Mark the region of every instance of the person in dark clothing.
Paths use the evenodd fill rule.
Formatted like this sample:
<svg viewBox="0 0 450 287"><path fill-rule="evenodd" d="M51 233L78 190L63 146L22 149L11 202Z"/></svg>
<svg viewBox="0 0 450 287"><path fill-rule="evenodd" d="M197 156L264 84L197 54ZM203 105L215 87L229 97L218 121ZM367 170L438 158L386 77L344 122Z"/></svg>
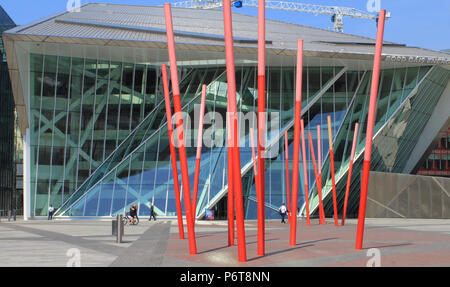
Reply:
<svg viewBox="0 0 450 287"><path fill-rule="evenodd" d="M130 218L131 216L130 220L131 224L135 224L136 219L135 219L137 216L137 210L134 205L131 205L131 207L129 213Z"/></svg>
<svg viewBox="0 0 450 287"><path fill-rule="evenodd" d="M282 218L281 223L286 223L285 221L285 217L288 213L287 207L286 206L284 202L279 209L278 211Z"/></svg>
<svg viewBox="0 0 450 287"><path fill-rule="evenodd" d="M138 224L139 222L138 212L138 208L137 204L134 204L134 207L136 211L136 218Z"/></svg>
<svg viewBox="0 0 450 287"><path fill-rule="evenodd" d="M153 216L154 221L155 220L156 222L156 215L155 217L154 207L152 203L150 203L150 215L149 220L150 222Z"/></svg>

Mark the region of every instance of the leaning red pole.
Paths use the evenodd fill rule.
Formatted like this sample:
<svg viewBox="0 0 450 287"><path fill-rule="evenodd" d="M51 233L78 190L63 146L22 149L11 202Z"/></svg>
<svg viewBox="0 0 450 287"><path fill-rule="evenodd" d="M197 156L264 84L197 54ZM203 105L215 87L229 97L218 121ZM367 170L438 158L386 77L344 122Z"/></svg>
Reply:
<svg viewBox="0 0 450 287"><path fill-rule="evenodd" d="M344 227L347 208L349 192L349 190L351 182L351 177L352 173L353 163L356 147L357 140L357 136L359 124L355 122L355 128L353 140L350 160L348 174L346 190L344 202L343 212L342 221L341 223Z"/></svg>
<svg viewBox="0 0 450 287"><path fill-rule="evenodd" d="M227 207L228 213L228 246L234 246L234 240L235 236L234 231L234 207L233 174L233 151L232 146L233 148L232 135L232 126L230 117L230 113L227 113L227 130L226 128L227 134L227 169L228 191Z"/></svg>
<svg viewBox="0 0 450 287"><path fill-rule="evenodd" d="M196 254L197 252L193 217L192 212L191 198L190 194L189 177L186 152L185 148L184 137L182 113L180 95L175 47L173 29L172 17L170 4L166 3L164 6L166 29L170 67L174 107L179 149L180 163L182 178L183 191L185 206L190 254Z"/></svg>
<svg viewBox="0 0 450 287"><path fill-rule="evenodd" d="M306 211L307 221L307 225L310 226L309 202L309 198L308 191L309 193L308 182L307 168L306 153L305 141L304 126L304 122L302 118L301 123L301 131L302 149L303 169L304 178L305 192L305 201Z"/></svg>
<svg viewBox="0 0 450 287"><path fill-rule="evenodd" d="M369 178L372 144L372 140L374 127L376 106L378 91L381 60L381 56L383 41L385 18L386 10L380 10L378 21L378 27L375 51L374 66L372 76L371 90L368 115L367 121L366 136L365 150L362 174L361 189L359 211L356 240L356 244L355 248L358 250L362 249L363 238L367 197L367 193Z"/></svg>
<svg viewBox="0 0 450 287"><path fill-rule="evenodd" d="M235 239L234 230L234 200L233 183L232 168L233 170L232 157L232 148L231 137L228 141L228 145L227 149L228 153L227 158L227 169L228 191L227 207L228 215L228 246L234 246L234 237ZM231 127L229 123L229 127L227 128L227 132L231 134Z"/></svg>
<svg viewBox="0 0 450 287"><path fill-rule="evenodd" d="M260 198L260 184L258 171L255 153L255 143L254 139L253 128L250 128L250 141L252 153L252 159L254 171L255 182L257 199L259 202Z"/></svg>
<svg viewBox="0 0 450 287"><path fill-rule="evenodd" d="M257 204L258 214L257 219L258 217L257 254L262 257L265 253L265 158L264 154L265 146L265 74L265 0L259 0L258 3L258 122L258 151L259 185L259 200Z"/></svg>
<svg viewBox="0 0 450 287"><path fill-rule="evenodd" d="M331 174L332 184L333 206L334 212L334 218L335 226L339 226L338 222L337 203L336 190L335 181L334 160L333 146L332 139L331 120L331 116L327 116L328 126L328 131L329 143L330 163Z"/></svg>
<svg viewBox="0 0 450 287"><path fill-rule="evenodd" d="M291 219L292 213L292 207L290 203L290 190L289 171L289 158L288 153L289 155L288 148L288 134L286 129L285 134L285 152L286 170L286 179L287 195L286 193L287 199L287 205L290 211L288 215L288 221L292 220Z"/></svg>
<svg viewBox="0 0 450 287"><path fill-rule="evenodd" d="M318 177L319 181L315 183L318 187L318 189L322 190L322 177L321 158L321 129L319 124L317 127L317 142L318 148L317 146L318 152ZM321 204L322 208L321 207L319 211L320 215L320 223L322 224L326 224L324 211L323 207L323 203ZM322 202L322 196L319 197L320 202Z"/></svg>
<svg viewBox="0 0 450 287"><path fill-rule="evenodd" d="M316 181L316 185L318 190L319 202L319 217L320 217L319 221L320 225L323 221L322 218L323 210L322 195L321 185L317 183L320 180L317 168L316 162L315 155L311 133L308 133L310 147L312 159L314 170L315 177Z"/></svg>
<svg viewBox="0 0 450 287"><path fill-rule="evenodd" d="M199 176L202 145L203 126L206 96L206 90L207 86L205 84L203 85L202 86L202 91L200 111L200 117L198 129L197 145L196 160L195 174L194 178L193 197L193 208L192 213L193 211L194 221L195 221L196 212L196 208L198 193Z"/></svg>
<svg viewBox="0 0 450 287"><path fill-rule="evenodd" d="M177 167L176 151L174 146L172 116L170 99L169 92L169 88L166 65L162 65L162 70L163 86L165 101L166 114L168 131L171 160L173 175L175 196L179 234L180 239L184 239L184 231L182 215L182 211L180 197L179 183Z"/></svg>
<svg viewBox="0 0 450 287"><path fill-rule="evenodd" d="M290 233L290 245L295 247L296 243L296 235L297 215L298 193L298 180L299 158L300 131L301 113L302 84L303 58L303 40L299 39L297 43L296 83L295 106L294 117L295 115L294 126L294 142L293 159L292 192L291 212L292 214L291 218Z"/></svg>
<svg viewBox="0 0 450 287"><path fill-rule="evenodd" d="M228 98L227 96L228 106L228 112L230 115L230 126L232 126L232 138L233 145L232 149L233 157L232 161L233 165L232 171L233 173L233 187L235 203L238 246L238 258L240 262L246 262L246 251L244 217L244 213L242 191L241 168L238 131L237 126L237 115L236 92L235 69L233 46L232 24L231 5L230 0L223 0L223 6L225 41L226 66L227 70Z"/></svg>

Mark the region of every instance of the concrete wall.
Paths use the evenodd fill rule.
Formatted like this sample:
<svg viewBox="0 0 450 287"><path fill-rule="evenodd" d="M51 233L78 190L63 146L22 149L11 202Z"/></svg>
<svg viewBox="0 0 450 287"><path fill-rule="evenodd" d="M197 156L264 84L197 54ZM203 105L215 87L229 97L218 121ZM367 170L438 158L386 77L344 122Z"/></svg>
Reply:
<svg viewBox="0 0 450 287"><path fill-rule="evenodd" d="M371 172L369 181L366 217L379 218L391 217L404 218L450 218L450 178L437 177L403 174L376 172Z"/></svg>

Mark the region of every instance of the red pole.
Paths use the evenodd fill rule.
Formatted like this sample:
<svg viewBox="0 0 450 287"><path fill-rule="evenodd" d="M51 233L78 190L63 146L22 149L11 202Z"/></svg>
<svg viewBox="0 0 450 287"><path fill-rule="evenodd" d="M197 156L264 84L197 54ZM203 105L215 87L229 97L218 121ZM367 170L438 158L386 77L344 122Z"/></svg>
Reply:
<svg viewBox="0 0 450 287"><path fill-rule="evenodd" d="M344 226L347 208L348 198L349 194L349 190L351 182L351 178L353 163L355 152L357 140L357 136L359 124L355 122L355 128L352 146L350 161L348 173L348 176L346 190L344 204L342 222L342 226Z"/></svg>
<svg viewBox="0 0 450 287"><path fill-rule="evenodd" d="M265 253L265 159L264 155L265 145L265 70L265 0L258 0L258 162L259 174L258 178L260 182L259 185L259 200L257 204L258 214L258 239L257 254L262 257Z"/></svg>
<svg viewBox="0 0 450 287"><path fill-rule="evenodd" d="M180 162L182 177L183 191L187 224L189 245L190 254L196 254L197 252L194 226L191 201L187 160L184 139L183 123L180 96L176 57L171 10L171 5L166 3L164 6L166 25L166 30L168 46L169 57L171 77L175 116L178 139Z"/></svg>
<svg viewBox="0 0 450 287"><path fill-rule="evenodd" d="M290 221L292 214L292 207L290 203L290 191L289 172L289 165L288 146L288 134L286 130L285 132L285 151L286 169L286 178L287 196L287 205L290 211L290 212L288 215L288 221Z"/></svg>
<svg viewBox="0 0 450 287"><path fill-rule="evenodd" d="M318 185L318 189L320 186L320 190L322 190L322 177L321 160L321 129L319 124L317 127L317 135L318 155L318 176L319 182L317 182L315 183ZM323 207L323 203L322 206L321 204L322 208L320 208L319 213L321 213L320 220L321 218L321 224L326 224L324 211ZM319 200L322 201L322 196L320 196Z"/></svg>
<svg viewBox="0 0 450 287"><path fill-rule="evenodd" d="M198 193L199 174L200 168L200 164L202 145L203 124L204 120L204 116L206 96L206 90L207 86L204 84L202 87L200 118L198 129L197 145L196 162L194 182L193 193L193 210L192 210L194 218L193 219L195 222L196 212L196 208Z"/></svg>
<svg viewBox="0 0 450 287"><path fill-rule="evenodd" d="M255 179L255 185L256 189L257 201L260 201L260 184L258 170L256 161L255 150L255 144L254 139L253 128L250 128L250 141L252 152L252 159L254 171Z"/></svg>
<svg viewBox="0 0 450 287"><path fill-rule="evenodd" d="M320 180L317 169L315 155L313 144L312 140L311 133L308 133L309 141L311 152L314 170L315 177L316 179L316 183ZM321 185L317 184L316 184L318 189L319 203L319 215L320 219L319 221L320 225L324 220L324 218L322 221L322 214L324 214L321 210L323 211L322 194Z"/></svg>
<svg viewBox="0 0 450 287"><path fill-rule="evenodd" d="M301 123L301 128L302 148L303 168L303 169L305 185L305 202L307 217L307 225L310 226L310 222L309 205L309 198L308 191L309 193L308 182L307 168L306 153L305 141L304 126L304 122L302 118Z"/></svg>
<svg viewBox="0 0 450 287"><path fill-rule="evenodd" d="M228 111L230 114L230 122L233 126L232 132L233 140L232 139L233 145L232 149L233 155L233 166L232 170L233 174L233 187L235 203L238 244L238 257L240 262L245 262L246 260L245 232L244 219L244 213L242 192L241 169L239 143L237 127L237 114L236 93L235 70L233 46L232 24L231 5L230 0L223 0L224 27L225 33L225 48L227 72L228 96Z"/></svg>
<svg viewBox="0 0 450 287"><path fill-rule="evenodd" d="M173 128L172 119L171 106L169 94L169 87L167 73L166 65L162 65L162 71L163 85L165 101L166 114L168 131L170 152L171 156L171 161L173 173L174 186L176 206L178 223L179 231L179 235L180 239L184 239L184 229L183 224L181 203L180 198L179 181L178 177L177 164L176 153L173 140Z"/></svg>
<svg viewBox="0 0 450 287"><path fill-rule="evenodd" d="M378 27L375 51L373 74L372 75L371 91L370 98L366 132L366 138L364 159L362 175L360 200L358 221L356 241L356 245L355 248L359 250L362 249L363 235L364 231L365 215L369 177L370 166L372 145L372 141L376 110L376 106L378 91L382 49L383 41L385 18L386 10L380 10L378 22Z"/></svg>
<svg viewBox="0 0 450 287"><path fill-rule="evenodd" d="M332 186L333 200L334 216L335 226L339 226L338 222L337 203L336 190L335 181L334 160L333 145L332 141L331 120L331 116L327 116L328 126L329 145L330 159L330 166L331 172Z"/></svg>
<svg viewBox="0 0 450 287"><path fill-rule="evenodd" d="M227 151L228 152L227 157L227 162L228 166L227 167L228 189L228 246L234 246L234 202L233 183L232 168L233 170L232 155L231 130L231 125L230 122L226 132L231 135L227 135L228 144Z"/></svg>
<svg viewBox="0 0 450 287"><path fill-rule="evenodd" d="M299 39L297 43L297 52L296 75L296 87L295 106L294 137L293 163L292 188L292 199L291 206L292 204L291 212L292 214L290 230L290 245L295 247L296 243L296 235L297 213L298 189L299 150L300 138L300 131L301 109L302 85L303 55L303 40Z"/></svg>
<svg viewBox="0 0 450 287"><path fill-rule="evenodd" d="M228 189L228 246L234 246L234 202L233 183L232 168L233 170L232 155L232 144L229 139L228 141L227 160L228 167L227 165ZM232 133L230 132L231 127L229 123L229 127L227 129L227 133Z"/></svg>

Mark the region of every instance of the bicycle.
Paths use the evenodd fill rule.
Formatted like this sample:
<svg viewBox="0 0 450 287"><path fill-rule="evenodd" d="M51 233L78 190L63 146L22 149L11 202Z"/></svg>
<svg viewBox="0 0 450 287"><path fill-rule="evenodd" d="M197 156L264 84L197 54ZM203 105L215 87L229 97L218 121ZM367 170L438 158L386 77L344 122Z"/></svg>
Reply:
<svg viewBox="0 0 450 287"><path fill-rule="evenodd" d="M129 217L129 213L127 212L123 218L123 222L124 226L128 224L133 225L138 225L139 221L139 218L138 220L137 215L134 221L134 223L131 223L131 218Z"/></svg>

